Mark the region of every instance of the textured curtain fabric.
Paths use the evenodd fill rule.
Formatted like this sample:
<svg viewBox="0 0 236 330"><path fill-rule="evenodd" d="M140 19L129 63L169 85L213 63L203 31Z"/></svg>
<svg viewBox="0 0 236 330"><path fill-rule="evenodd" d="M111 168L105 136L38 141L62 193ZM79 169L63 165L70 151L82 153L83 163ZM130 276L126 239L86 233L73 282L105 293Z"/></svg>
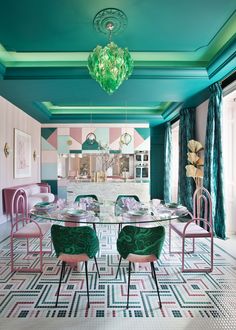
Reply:
<svg viewBox="0 0 236 330"><path fill-rule="evenodd" d="M172 131L170 123L167 123L166 129L165 132L164 151L164 199L166 203L169 203L171 200L171 165L172 167L171 161L172 141Z"/></svg>
<svg viewBox="0 0 236 330"><path fill-rule="evenodd" d="M204 173L203 186L211 193L212 201L212 212L215 235L220 238L225 239L225 214L224 205L223 182L223 172L222 149L222 138L221 125L222 117L221 113L222 99L222 91L221 87L219 83L215 83L210 87L211 95L209 100L206 133L205 147L204 168Z"/></svg>
<svg viewBox="0 0 236 330"><path fill-rule="evenodd" d="M192 212L192 199L195 188L195 183L192 177L186 177L186 171L185 167L188 163L187 158L188 146L187 148L188 141L195 138L195 123L196 113L195 108L185 108L180 111L179 137L179 174L178 195L178 199L181 204L187 207L190 212Z"/></svg>

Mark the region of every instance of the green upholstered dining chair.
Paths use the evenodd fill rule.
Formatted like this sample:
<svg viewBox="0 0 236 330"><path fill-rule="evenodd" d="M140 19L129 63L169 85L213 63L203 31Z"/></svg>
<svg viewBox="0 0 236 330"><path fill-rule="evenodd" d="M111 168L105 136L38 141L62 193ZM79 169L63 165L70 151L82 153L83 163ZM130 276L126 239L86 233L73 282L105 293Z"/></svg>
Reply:
<svg viewBox="0 0 236 330"><path fill-rule="evenodd" d="M117 199L116 199L114 211L115 216L120 216L123 212L122 208L123 200L127 198L133 199L138 202L140 202L140 200L138 196L136 195L118 195ZM119 224L118 230L118 234L121 230L122 226L122 224Z"/></svg>
<svg viewBox="0 0 236 330"><path fill-rule="evenodd" d="M138 196L136 195L118 195L118 196L115 203L115 208L114 210L115 216L118 216L122 214L122 203L124 199L128 198L136 200L138 202L140 202L140 200Z"/></svg>
<svg viewBox="0 0 236 330"><path fill-rule="evenodd" d="M154 262L159 259L161 253L165 238L165 228L161 226L149 228L138 227L129 225L126 225L121 231L118 236L117 243L117 249L120 255L119 265L117 270L116 277L117 278L119 271L121 263L122 258L129 261L128 284L127 307L129 309L129 299L130 283L131 263L140 262L138 263L146 262L150 262L151 268L151 273L155 283L159 300L159 307L162 308L162 305L160 297L159 289L156 277Z"/></svg>
<svg viewBox="0 0 236 330"><path fill-rule="evenodd" d="M98 203L98 197L94 194L80 194L82 195L77 195L75 199L75 202L81 203L79 202L84 199L84 200L87 199L92 199L97 202L95 205L92 205L91 203L91 207L87 206L86 207L87 210L90 210L94 211L95 215L98 216L100 215L100 207ZM93 227L96 232L96 226L97 225L93 224Z"/></svg>
<svg viewBox="0 0 236 330"><path fill-rule="evenodd" d="M54 248L58 259L62 261L61 273L57 292L56 307L57 307L61 284L63 278L65 274L65 269L66 263L72 263L83 262L85 263L86 283L87 290L88 308L90 307L89 296L88 274L88 270L87 263L90 258L94 258L95 263L98 275L100 277L96 258L96 254L99 249L99 241L95 231L90 227L86 226L82 227L65 227L58 225L53 224L51 228L51 235Z"/></svg>

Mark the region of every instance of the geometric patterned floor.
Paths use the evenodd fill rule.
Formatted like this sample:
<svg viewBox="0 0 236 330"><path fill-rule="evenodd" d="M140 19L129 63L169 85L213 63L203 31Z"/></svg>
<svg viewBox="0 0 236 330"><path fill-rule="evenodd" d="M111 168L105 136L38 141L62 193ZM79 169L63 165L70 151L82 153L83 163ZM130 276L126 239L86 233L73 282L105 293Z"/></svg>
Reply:
<svg viewBox="0 0 236 330"><path fill-rule="evenodd" d="M158 300L148 263L141 265L131 274L130 299L130 308L126 310L127 286L127 261L122 261L121 272L116 280L115 276L118 263L118 255L116 251L117 227L110 225L102 225L97 227L100 244L100 251L97 258L101 277L98 278L93 260L89 261L90 308L87 309L86 287L84 270L82 264L79 272L68 267L61 288L58 307L54 308L61 265L56 258L54 253L44 255L44 273L10 273L9 237L0 243L0 318L19 318L23 319L38 318L134 318L170 318L175 319L184 318L188 319L199 318L206 319L229 318L235 318L236 314L235 304L236 300L236 259L219 247L214 246L214 269L212 273L181 273L181 259L179 254L170 255L168 251L168 236L166 240L163 252L159 261L155 265L162 303L162 311L158 307ZM193 265L202 269L203 264L209 266L209 242L203 239L196 243L196 253L186 256L186 266ZM16 265L30 264L36 266L38 262L38 254L32 255L26 257L25 252L26 244L25 240L18 240L15 245ZM46 242L48 247L50 243L49 238ZM176 240L176 248L178 248L178 240ZM36 241L33 246L37 248Z"/></svg>

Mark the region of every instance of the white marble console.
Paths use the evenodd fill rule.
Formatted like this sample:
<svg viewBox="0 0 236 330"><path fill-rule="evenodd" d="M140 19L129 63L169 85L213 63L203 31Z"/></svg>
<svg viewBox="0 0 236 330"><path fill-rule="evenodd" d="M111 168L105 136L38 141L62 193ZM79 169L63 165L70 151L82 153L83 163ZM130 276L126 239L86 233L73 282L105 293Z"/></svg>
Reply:
<svg viewBox="0 0 236 330"><path fill-rule="evenodd" d="M122 194L129 195L137 195L141 201L145 203L150 200L150 186L149 182L117 182L113 181L101 182L78 182L75 181L67 183L67 198L68 202L73 202L76 196L80 194L93 194L97 195L98 199L101 201L115 201L118 195Z"/></svg>

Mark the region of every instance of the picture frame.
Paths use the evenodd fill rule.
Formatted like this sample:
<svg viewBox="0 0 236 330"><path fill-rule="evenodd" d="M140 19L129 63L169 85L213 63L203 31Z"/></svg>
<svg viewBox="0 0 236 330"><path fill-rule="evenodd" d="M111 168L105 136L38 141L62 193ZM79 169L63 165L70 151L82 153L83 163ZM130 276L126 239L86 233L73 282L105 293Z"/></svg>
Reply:
<svg viewBox="0 0 236 330"><path fill-rule="evenodd" d="M14 178L23 178L30 177L31 175L31 136L28 134L20 130L15 128L14 131Z"/></svg>

